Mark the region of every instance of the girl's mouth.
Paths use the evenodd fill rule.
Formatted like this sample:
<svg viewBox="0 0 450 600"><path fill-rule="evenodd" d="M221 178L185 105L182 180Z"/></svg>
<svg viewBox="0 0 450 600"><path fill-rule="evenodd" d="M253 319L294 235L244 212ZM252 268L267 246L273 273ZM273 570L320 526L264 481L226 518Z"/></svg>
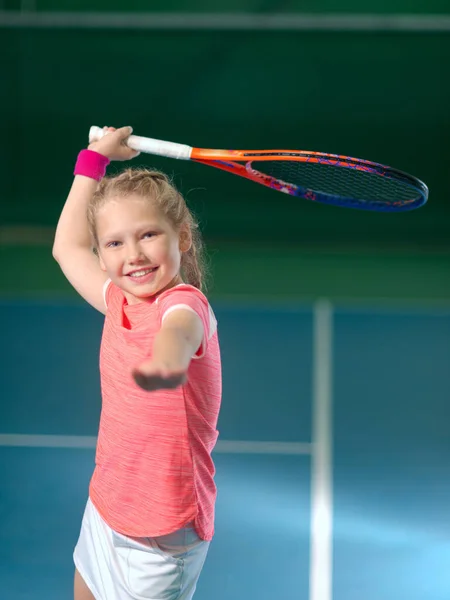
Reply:
<svg viewBox="0 0 450 600"><path fill-rule="evenodd" d="M126 275L130 278L130 280L134 283L140 284L148 282L153 276L158 267L153 267L151 268L145 268L134 271Z"/></svg>

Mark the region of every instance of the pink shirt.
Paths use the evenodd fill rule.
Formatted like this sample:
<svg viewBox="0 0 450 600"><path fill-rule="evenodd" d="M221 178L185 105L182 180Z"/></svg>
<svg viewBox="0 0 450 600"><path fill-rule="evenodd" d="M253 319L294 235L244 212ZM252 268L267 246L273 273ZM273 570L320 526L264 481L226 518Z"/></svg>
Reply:
<svg viewBox="0 0 450 600"><path fill-rule="evenodd" d="M217 424L222 391L220 354L215 317L204 295L197 288L182 284L164 292L154 301L129 305L120 289L108 281L105 294L107 309L100 353L102 408L96 455L96 464L90 486L90 497L100 514L110 527L120 533L135 537L153 537L170 533L193 521L198 535L205 540L211 540L214 532L214 509L216 494L214 479L215 470L211 454L218 437ZM131 370L151 356L153 341L165 315L179 306L196 312L202 320L204 332L203 343L189 366L187 383L174 390L144 391L134 381Z"/></svg>

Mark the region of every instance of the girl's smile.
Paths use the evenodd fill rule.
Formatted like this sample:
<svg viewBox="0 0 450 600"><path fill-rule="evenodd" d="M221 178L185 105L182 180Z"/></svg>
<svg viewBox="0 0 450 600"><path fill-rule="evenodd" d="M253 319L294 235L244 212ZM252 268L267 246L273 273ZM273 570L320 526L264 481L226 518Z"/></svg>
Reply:
<svg viewBox="0 0 450 600"><path fill-rule="evenodd" d="M146 283L152 279L158 267L154 267L150 268L142 268L126 274L135 285L140 285Z"/></svg>

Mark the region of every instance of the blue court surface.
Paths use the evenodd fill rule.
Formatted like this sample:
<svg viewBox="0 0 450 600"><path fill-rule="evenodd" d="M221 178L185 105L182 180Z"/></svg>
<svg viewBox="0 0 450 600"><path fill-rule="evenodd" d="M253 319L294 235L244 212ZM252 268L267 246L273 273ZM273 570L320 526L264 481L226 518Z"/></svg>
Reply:
<svg viewBox="0 0 450 600"><path fill-rule="evenodd" d="M332 586L322 596L311 587L314 496L310 489L315 476L314 404L317 399L314 376L323 357L314 350L317 313L313 305L258 306L215 303L223 357L224 396L219 424L220 436L215 456L218 491L216 533L197 591L196 600L448 600L450 596L450 310L431 308L333 306L329 353L331 371L325 372L331 391L330 513L332 517L331 570L321 554L315 564ZM59 600L72 598L72 551L77 538L94 462L94 449L100 406L98 354L103 317L82 303L0 301L1 360L0 441L0 598L6 600Z"/></svg>

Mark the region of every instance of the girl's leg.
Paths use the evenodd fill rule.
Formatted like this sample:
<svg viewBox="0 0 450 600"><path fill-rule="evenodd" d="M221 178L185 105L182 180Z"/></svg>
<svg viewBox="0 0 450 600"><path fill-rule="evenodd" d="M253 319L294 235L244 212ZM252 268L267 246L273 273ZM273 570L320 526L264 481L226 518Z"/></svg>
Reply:
<svg viewBox="0 0 450 600"><path fill-rule="evenodd" d="M74 586L74 600L96 600L84 581L77 569L75 569Z"/></svg>

